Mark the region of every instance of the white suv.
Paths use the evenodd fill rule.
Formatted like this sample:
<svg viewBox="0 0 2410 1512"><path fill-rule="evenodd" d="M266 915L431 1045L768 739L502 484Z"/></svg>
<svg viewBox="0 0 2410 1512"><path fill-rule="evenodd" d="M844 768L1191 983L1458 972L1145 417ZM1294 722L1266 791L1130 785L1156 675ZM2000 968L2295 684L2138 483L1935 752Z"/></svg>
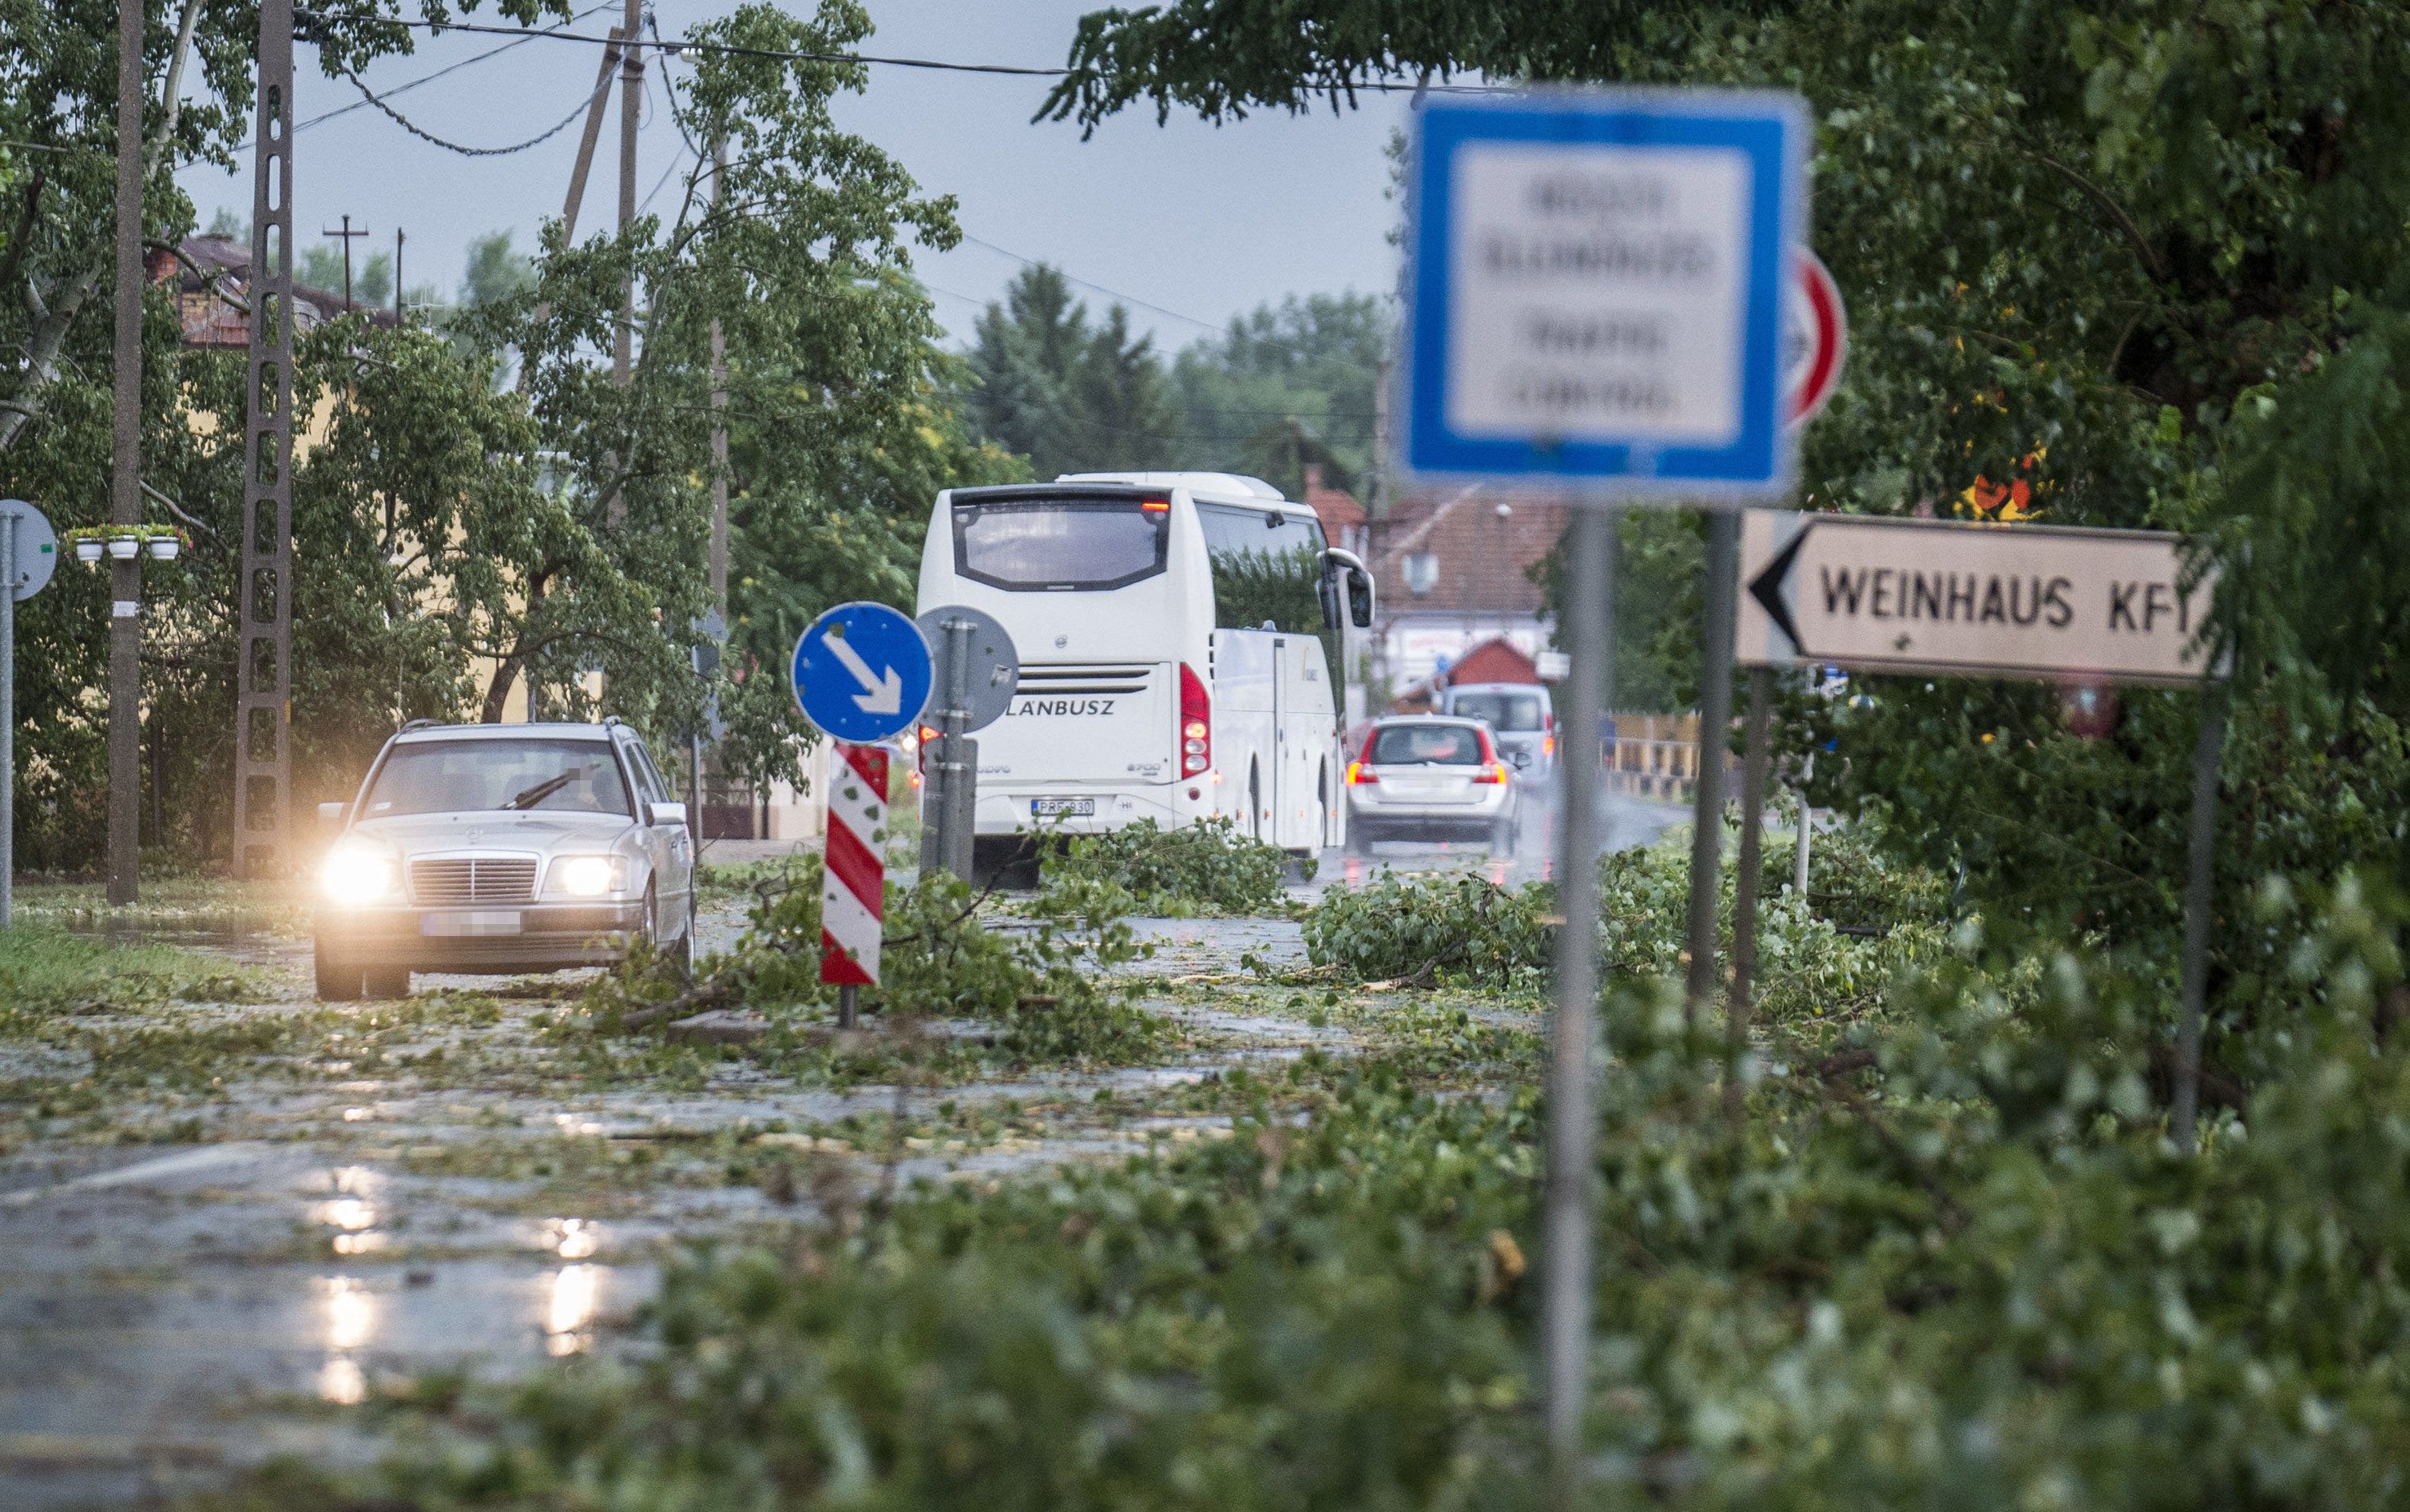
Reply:
<svg viewBox="0 0 2410 1512"><path fill-rule="evenodd" d="M326 1002L405 996L412 972L512 973L617 962L637 939L649 940L685 968L694 958L694 849L687 817L632 728L610 720L600 724L412 724L387 741L352 804L321 804L321 821L339 832L321 867L315 941L317 996Z"/></svg>

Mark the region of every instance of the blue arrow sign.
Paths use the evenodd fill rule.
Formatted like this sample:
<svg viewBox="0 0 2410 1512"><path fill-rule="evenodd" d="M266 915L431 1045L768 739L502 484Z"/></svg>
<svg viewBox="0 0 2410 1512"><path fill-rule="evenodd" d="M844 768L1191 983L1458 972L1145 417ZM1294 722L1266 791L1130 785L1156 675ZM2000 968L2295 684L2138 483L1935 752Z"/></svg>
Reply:
<svg viewBox="0 0 2410 1512"><path fill-rule="evenodd" d="M883 604L856 601L825 611L799 638L792 659L791 681L800 709L815 725L836 739L858 744L875 742L907 728L919 718L932 689L932 660L925 641L911 618Z"/></svg>

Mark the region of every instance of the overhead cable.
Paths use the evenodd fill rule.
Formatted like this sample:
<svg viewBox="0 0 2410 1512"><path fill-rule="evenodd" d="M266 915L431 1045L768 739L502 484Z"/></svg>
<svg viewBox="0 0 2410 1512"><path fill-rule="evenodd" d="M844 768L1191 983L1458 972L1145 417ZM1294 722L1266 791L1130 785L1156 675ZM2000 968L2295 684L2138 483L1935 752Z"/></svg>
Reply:
<svg viewBox="0 0 2410 1512"><path fill-rule="evenodd" d="M385 96L390 98L548 35L547 31L521 33L513 40L385 90ZM298 132L369 107L367 101L346 105L297 123L292 129ZM604 0L559 23L568 25L612 7L614 0ZM247 151L255 144L246 139L231 150L238 153Z"/></svg>
<svg viewBox="0 0 2410 1512"><path fill-rule="evenodd" d="M536 136L520 142L500 147L482 148L464 145L438 137L416 124L374 94L356 75L346 68L342 75L355 85L366 101L413 135L442 148L465 156L494 156L506 155L529 150L551 138L585 115L590 108L592 96L591 91L558 123Z"/></svg>
<svg viewBox="0 0 2410 1512"><path fill-rule="evenodd" d="M689 38L626 43L617 38L557 31L528 33L523 28L383 16L344 15L297 8L296 17L330 24L351 22L452 32L524 36L652 50L675 56L695 52L792 62L884 65L936 71L1048 79L1068 78L1073 70L1064 67L957 62L847 51L771 49ZM1504 92L1508 86L1438 84L1376 80L1357 80L1312 81L1311 88L1369 93L1433 94L1491 94Z"/></svg>

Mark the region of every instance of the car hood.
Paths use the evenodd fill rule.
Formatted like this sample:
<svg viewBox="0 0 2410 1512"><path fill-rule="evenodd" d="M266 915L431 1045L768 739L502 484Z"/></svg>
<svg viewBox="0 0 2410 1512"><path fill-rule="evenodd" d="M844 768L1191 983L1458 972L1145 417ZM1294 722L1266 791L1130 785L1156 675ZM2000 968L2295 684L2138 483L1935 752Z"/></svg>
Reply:
<svg viewBox="0 0 2410 1512"><path fill-rule="evenodd" d="M540 811L512 812L486 810L457 813L415 814L362 820L350 827L349 833L361 838L389 844L408 852L462 850L478 850L551 852L579 847L605 847L632 829L632 821L624 815Z"/></svg>

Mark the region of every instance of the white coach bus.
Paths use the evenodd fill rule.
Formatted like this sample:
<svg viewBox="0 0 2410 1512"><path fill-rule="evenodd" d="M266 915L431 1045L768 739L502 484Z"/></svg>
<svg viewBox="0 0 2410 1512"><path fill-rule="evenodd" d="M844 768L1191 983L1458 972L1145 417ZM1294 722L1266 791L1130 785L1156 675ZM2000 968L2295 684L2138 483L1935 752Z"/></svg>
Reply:
<svg viewBox="0 0 2410 1512"><path fill-rule="evenodd" d="M1207 472L1068 474L1053 483L951 489L936 499L918 582L921 610L954 603L987 611L1008 628L1022 659L1021 681L1005 715L979 734L978 847L986 866L1035 830L1102 831L1150 819L1169 829L1225 815L1243 833L1299 853L1344 842L1340 672L1347 628L1373 619L1372 581L1357 557L1328 546L1314 513L1256 479Z"/></svg>

